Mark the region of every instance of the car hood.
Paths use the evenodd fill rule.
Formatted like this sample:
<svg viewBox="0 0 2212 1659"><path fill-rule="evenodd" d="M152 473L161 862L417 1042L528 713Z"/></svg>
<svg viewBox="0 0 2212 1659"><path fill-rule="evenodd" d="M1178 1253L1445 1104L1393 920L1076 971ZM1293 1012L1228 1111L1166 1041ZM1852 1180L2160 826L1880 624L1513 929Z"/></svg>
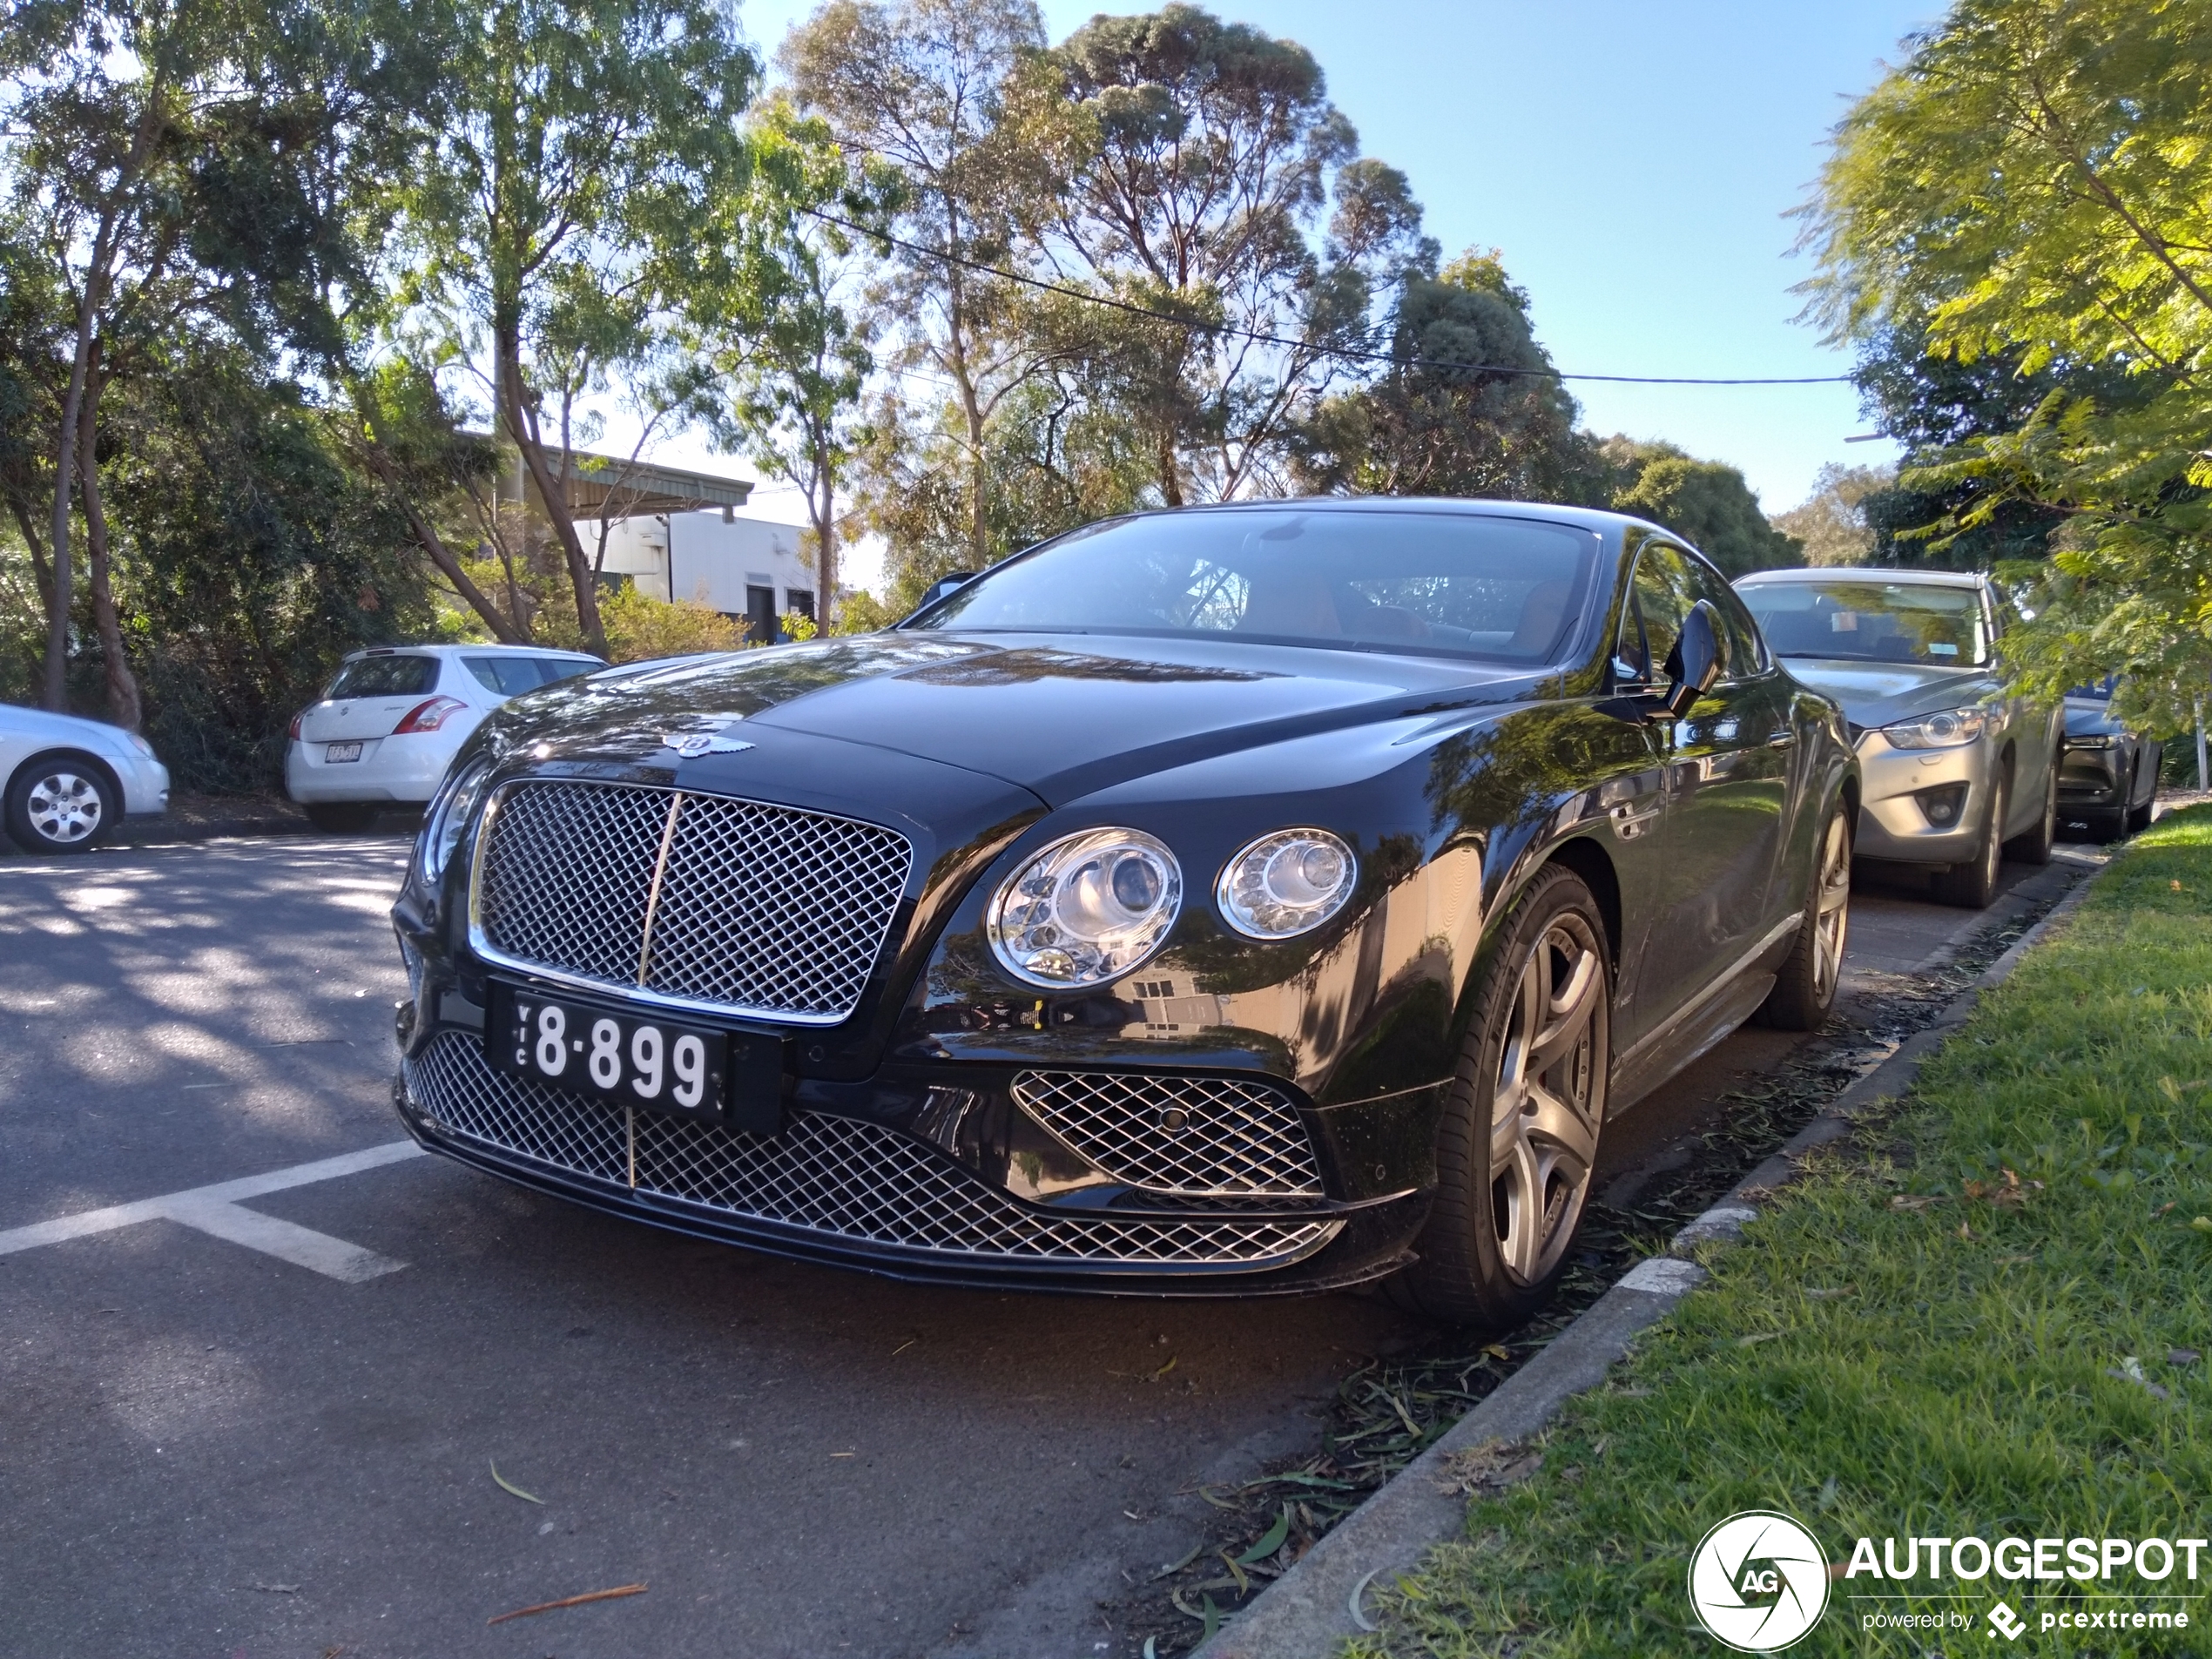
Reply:
<svg viewBox="0 0 2212 1659"><path fill-rule="evenodd" d="M2101 701L2081 699L2067 699L2064 705L2065 730L2068 737L2111 736L2122 734L2126 729L2123 724L2112 718L2108 705Z"/></svg>
<svg viewBox="0 0 2212 1659"><path fill-rule="evenodd" d="M657 664L591 676L517 699L508 710L544 757L594 761L644 758L671 733L711 731L787 754L790 739L812 738L928 760L1019 786L1052 807L1143 774L1263 744L1366 722L1512 699L1534 686L1529 673L1444 659L1178 638L885 633Z"/></svg>
<svg viewBox="0 0 2212 1659"><path fill-rule="evenodd" d="M1996 678L1985 669L1951 669L1909 664L1875 664L1791 657L1782 662L1793 678L1837 701L1854 726L1872 728L1947 709L1973 705L2000 694Z"/></svg>
<svg viewBox="0 0 2212 1659"><path fill-rule="evenodd" d="M62 743L96 747L105 753L134 754L128 735L120 727L88 718L13 705L0 705L0 732L20 734L39 743Z"/></svg>

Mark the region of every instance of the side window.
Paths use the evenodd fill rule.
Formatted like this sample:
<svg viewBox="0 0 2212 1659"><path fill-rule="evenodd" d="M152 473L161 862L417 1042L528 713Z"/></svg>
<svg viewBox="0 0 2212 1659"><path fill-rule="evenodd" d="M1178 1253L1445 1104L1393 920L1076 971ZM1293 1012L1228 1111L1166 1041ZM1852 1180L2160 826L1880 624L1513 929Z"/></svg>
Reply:
<svg viewBox="0 0 2212 1659"><path fill-rule="evenodd" d="M534 658L503 657L473 657L463 659L474 678L487 689L509 698L536 688L543 683Z"/></svg>
<svg viewBox="0 0 2212 1659"><path fill-rule="evenodd" d="M1723 679L1747 679L1762 672L1768 664L1758 631L1740 597L1718 572L1702 559L1692 557L1684 560L1689 577L1691 599L1710 601L1722 617L1725 659Z"/></svg>
<svg viewBox="0 0 2212 1659"><path fill-rule="evenodd" d="M551 685L588 671L591 664L582 659L570 658L531 658L536 666L539 685Z"/></svg>
<svg viewBox="0 0 2212 1659"><path fill-rule="evenodd" d="M1635 681L1649 684L1663 679L1666 664L1678 637L1683 619L1692 602L1688 566L1678 551L1656 542L1648 542L1638 554L1631 587L1631 604L1624 616L1618 658Z"/></svg>

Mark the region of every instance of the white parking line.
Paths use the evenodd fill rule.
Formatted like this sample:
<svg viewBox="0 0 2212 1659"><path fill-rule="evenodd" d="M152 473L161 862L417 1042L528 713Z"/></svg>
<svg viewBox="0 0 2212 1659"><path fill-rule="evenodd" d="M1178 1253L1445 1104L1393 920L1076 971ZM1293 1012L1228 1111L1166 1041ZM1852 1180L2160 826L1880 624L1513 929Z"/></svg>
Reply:
<svg viewBox="0 0 2212 1659"><path fill-rule="evenodd" d="M406 1264L307 1228L242 1208L237 1201L364 1171L424 1154L413 1141L395 1141L348 1154L152 1198L77 1213L0 1233L0 1256L158 1219L171 1220L348 1283L357 1283L399 1270Z"/></svg>

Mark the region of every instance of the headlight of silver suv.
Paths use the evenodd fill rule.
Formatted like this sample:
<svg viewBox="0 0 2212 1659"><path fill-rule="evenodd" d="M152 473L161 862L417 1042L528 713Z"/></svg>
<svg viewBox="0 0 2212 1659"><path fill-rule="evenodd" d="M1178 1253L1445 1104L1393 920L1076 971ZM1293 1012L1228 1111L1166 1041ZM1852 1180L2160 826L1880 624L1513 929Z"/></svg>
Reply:
<svg viewBox="0 0 2212 1659"><path fill-rule="evenodd" d="M1964 707L1934 713L1878 728L1892 746L1898 749L1915 750L1953 748L1966 745L1981 737L1990 723L1987 711L1978 707Z"/></svg>
<svg viewBox="0 0 2212 1659"><path fill-rule="evenodd" d="M1146 961L1164 940L1180 911L1183 879L1174 853L1157 838L1134 829L1104 828L1066 837L1047 847L999 887L989 905L986 925L995 955L1009 972L1029 984L1053 988L1088 987L1116 977Z"/></svg>

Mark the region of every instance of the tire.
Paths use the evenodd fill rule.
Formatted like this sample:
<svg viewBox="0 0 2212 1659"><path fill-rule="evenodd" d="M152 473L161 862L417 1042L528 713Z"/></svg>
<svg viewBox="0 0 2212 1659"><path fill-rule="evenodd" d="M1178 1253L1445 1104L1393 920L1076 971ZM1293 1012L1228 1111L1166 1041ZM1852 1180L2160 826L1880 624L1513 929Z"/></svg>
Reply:
<svg viewBox="0 0 2212 1659"><path fill-rule="evenodd" d="M2125 815L2124 828L2127 833L2134 833L2148 828L2153 820L2155 802L2155 798L2130 809Z"/></svg>
<svg viewBox="0 0 2212 1659"><path fill-rule="evenodd" d="M2056 840L2058 763L2054 756L2047 772L2043 810L2036 826L2005 844L2001 855L2020 862L2039 867L2049 864Z"/></svg>
<svg viewBox="0 0 2212 1659"><path fill-rule="evenodd" d="M1835 1005L1848 935L1851 847L1850 816L1845 803L1839 799L1822 833L1802 921L1795 941L1758 1015L1761 1023L1777 1029L1804 1032L1816 1030L1826 1022Z"/></svg>
<svg viewBox="0 0 2212 1659"><path fill-rule="evenodd" d="M1992 796L1991 807L1983 827L1975 858L1969 862L1947 867L1936 877L1936 895L1945 902L1972 909L1987 908L1998 894L2003 856L2001 829L2009 794L2009 780L2000 774Z"/></svg>
<svg viewBox="0 0 2212 1659"><path fill-rule="evenodd" d="M1504 918L1481 981L1437 1136L1439 1187L1413 1264L1387 1283L1386 1291L1399 1305L1442 1321L1503 1331L1524 1321L1548 1301L1567 1263L1588 1197L1607 1097L1612 981L1602 920L1589 890L1571 871L1554 864L1534 877ZM1530 1074L1530 1027L1534 1027L1538 1068Z"/></svg>
<svg viewBox="0 0 2212 1659"><path fill-rule="evenodd" d="M106 840L124 812L121 791L105 767L83 755L64 752L36 757L18 768L10 782L5 797L5 824L10 838L24 850L41 856L86 853Z"/></svg>
<svg viewBox="0 0 2212 1659"><path fill-rule="evenodd" d="M304 809L310 821L316 828L330 833L358 833L369 828L382 810L379 803L339 802L308 804Z"/></svg>
<svg viewBox="0 0 2212 1659"><path fill-rule="evenodd" d="M2124 811L2116 809L2101 809L2083 813L2083 819L2094 840L2102 845L2123 840L2128 832L2129 814Z"/></svg>

